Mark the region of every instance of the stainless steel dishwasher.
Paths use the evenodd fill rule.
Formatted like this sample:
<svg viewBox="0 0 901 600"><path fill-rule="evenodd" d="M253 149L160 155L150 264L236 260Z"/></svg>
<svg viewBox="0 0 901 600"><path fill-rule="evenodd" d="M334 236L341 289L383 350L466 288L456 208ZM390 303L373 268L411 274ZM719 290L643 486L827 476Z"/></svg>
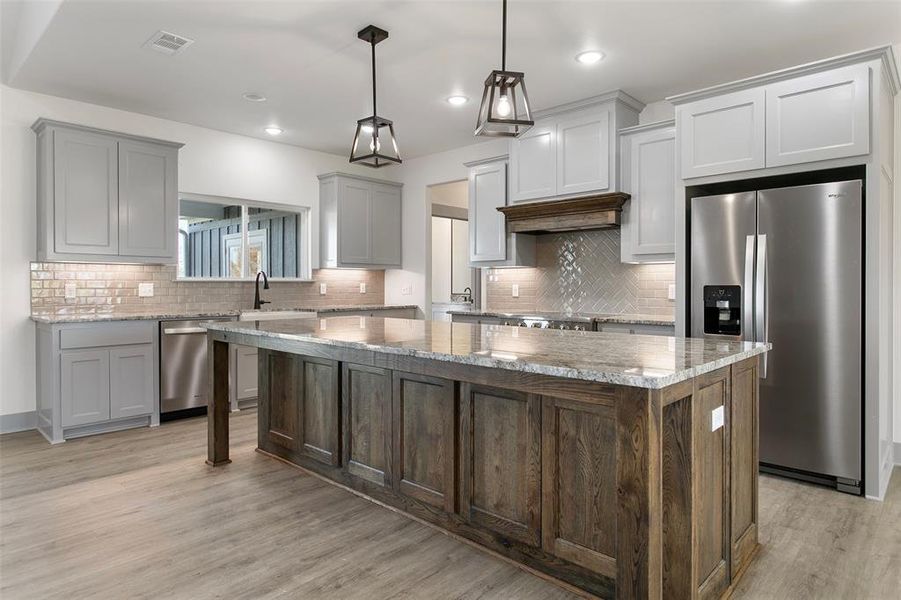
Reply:
<svg viewBox="0 0 901 600"><path fill-rule="evenodd" d="M160 413L165 415L187 410L205 407L207 403L207 348L206 329L201 325L212 322L233 321L233 317L197 320L169 320L160 322Z"/></svg>

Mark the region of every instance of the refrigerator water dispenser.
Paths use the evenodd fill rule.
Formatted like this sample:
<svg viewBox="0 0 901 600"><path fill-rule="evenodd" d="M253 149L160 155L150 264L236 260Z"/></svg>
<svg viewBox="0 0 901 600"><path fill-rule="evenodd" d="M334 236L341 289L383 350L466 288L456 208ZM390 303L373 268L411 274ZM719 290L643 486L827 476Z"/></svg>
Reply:
<svg viewBox="0 0 901 600"><path fill-rule="evenodd" d="M741 336L741 287L737 285L718 286L706 285L703 292L704 302L704 333L720 335Z"/></svg>

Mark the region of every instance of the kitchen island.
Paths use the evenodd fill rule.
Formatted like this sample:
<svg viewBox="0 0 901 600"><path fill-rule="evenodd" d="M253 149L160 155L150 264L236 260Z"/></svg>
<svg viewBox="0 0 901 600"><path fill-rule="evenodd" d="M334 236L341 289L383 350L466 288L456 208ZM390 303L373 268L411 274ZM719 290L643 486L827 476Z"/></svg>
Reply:
<svg viewBox="0 0 901 600"><path fill-rule="evenodd" d="M604 598L716 598L728 593L757 550L757 360L769 347L763 344L593 332L539 330L393 318L339 317L334 318L209 324L210 395L207 463L216 466L228 463L228 343L259 347L258 450L302 468L482 546L542 574Z"/></svg>

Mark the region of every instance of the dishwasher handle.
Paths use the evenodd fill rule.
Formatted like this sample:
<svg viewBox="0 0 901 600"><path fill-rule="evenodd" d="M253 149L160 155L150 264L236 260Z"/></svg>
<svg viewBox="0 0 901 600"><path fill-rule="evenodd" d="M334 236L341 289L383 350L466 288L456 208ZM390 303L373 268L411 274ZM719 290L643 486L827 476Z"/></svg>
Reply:
<svg viewBox="0 0 901 600"><path fill-rule="evenodd" d="M180 328L164 328L162 332L166 335L196 334L201 333L206 333L207 329L203 327L182 327Z"/></svg>

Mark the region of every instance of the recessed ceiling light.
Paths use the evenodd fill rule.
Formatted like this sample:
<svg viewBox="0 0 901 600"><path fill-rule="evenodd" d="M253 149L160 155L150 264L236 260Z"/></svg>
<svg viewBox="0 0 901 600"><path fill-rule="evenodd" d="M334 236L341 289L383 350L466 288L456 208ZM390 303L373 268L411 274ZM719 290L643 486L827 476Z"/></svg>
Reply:
<svg viewBox="0 0 901 600"><path fill-rule="evenodd" d="M589 65L594 64L598 62L604 58L604 53L597 51L585 51L576 55L576 60L580 63L585 65Z"/></svg>
<svg viewBox="0 0 901 600"><path fill-rule="evenodd" d="M461 95L452 95L445 99L450 104L454 106L459 106L464 104L468 102L469 98L465 96Z"/></svg>
<svg viewBox="0 0 901 600"><path fill-rule="evenodd" d="M283 131L281 128L274 126L270 126L265 128L265 132L270 135L272 136L276 136L280 135Z"/></svg>
<svg viewBox="0 0 901 600"><path fill-rule="evenodd" d="M243 94L243 98L248 101L253 102L265 102L266 98L263 94L249 92Z"/></svg>

